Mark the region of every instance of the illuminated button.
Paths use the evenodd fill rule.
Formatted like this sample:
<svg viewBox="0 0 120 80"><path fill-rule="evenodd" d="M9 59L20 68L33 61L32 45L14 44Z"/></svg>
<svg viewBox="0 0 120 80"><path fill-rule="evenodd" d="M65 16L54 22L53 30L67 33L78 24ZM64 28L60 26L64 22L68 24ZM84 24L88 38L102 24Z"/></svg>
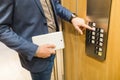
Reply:
<svg viewBox="0 0 120 80"><path fill-rule="evenodd" d="M94 44L96 42L93 40L90 42Z"/></svg>
<svg viewBox="0 0 120 80"><path fill-rule="evenodd" d="M95 32L92 32L92 35L95 35Z"/></svg>
<svg viewBox="0 0 120 80"><path fill-rule="evenodd" d="M99 48L99 51L102 51L102 48Z"/></svg>
<svg viewBox="0 0 120 80"><path fill-rule="evenodd" d="M92 39L95 39L95 36L92 36Z"/></svg>
<svg viewBox="0 0 120 80"><path fill-rule="evenodd" d="M97 28L94 27L94 30L95 32Z"/></svg>
<svg viewBox="0 0 120 80"><path fill-rule="evenodd" d="M98 52L98 55L101 56L102 56L103 53L102 52Z"/></svg>
<svg viewBox="0 0 120 80"><path fill-rule="evenodd" d="M93 23L92 26L96 26L96 23Z"/></svg>
<svg viewBox="0 0 120 80"><path fill-rule="evenodd" d="M105 34L100 34L100 37L103 37L104 35Z"/></svg>
<svg viewBox="0 0 120 80"><path fill-rule="evenodd" d="M103 38L100 38L99 41L103 42Z"/></svg>
<svg viewBox="0 0 120 80"><path fill-rule="evenodd" d="M103 42L102 44L100 41L99 46L103 46Z"/></svg>
<svg viewBox="0 0 120 80"><path fill-rule="evenodd" d="M100 32L103 33L104 33L104 29L100 29Z"/></svg>
<svg viewBox="0 0 120 80"><path fill-rule="evenodd" d="M95 27L91 27L93 28L93 32L94 31L97 29Z"/></svg>

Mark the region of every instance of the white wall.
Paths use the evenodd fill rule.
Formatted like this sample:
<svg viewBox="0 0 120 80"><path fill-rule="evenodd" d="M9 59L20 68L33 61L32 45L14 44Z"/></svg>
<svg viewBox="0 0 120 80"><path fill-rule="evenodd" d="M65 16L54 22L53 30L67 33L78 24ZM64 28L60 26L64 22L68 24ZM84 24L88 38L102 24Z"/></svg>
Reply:
<svg viewBox="0 0 120 80"><path fill-rule="evenodd" d="M3 44L0 42L0 80L31 80L31 78L29 72L22 68L20 63L19 60L18 56L16 52L8 48Z"/></svg>

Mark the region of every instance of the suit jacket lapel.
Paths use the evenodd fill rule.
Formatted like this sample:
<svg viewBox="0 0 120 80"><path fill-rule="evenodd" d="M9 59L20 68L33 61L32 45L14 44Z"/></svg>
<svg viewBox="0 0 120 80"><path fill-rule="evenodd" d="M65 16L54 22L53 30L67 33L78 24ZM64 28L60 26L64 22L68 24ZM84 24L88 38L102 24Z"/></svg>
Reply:
<svg viewBox="0 0 120 80"><path fill-rule="evenodd" d="M55 7L53 1L54 0L50 0L54 13L56 14Z"/></svg>
<svg viewBox="0 0 120 80"><path fill-rule="evenodd" d="M40 2L40 0L34 0L40 11L45 18L44 12L42 6Z"/></svg>

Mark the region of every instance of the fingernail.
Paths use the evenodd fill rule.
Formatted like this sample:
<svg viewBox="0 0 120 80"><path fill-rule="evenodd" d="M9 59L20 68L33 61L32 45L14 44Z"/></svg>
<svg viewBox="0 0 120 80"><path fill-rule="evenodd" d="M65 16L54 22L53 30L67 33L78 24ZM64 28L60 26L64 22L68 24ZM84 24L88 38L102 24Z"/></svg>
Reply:
<svg viewBox="0 0 120 80"><path fill-rule="evenodd" d="M95 27L93 27L92 30L95 31Z"/></svg>
<svg viewBox="0 0 120 80"><path fill-rule="evenodd" d="M80 34L83 35L83 33Z"/></svg>

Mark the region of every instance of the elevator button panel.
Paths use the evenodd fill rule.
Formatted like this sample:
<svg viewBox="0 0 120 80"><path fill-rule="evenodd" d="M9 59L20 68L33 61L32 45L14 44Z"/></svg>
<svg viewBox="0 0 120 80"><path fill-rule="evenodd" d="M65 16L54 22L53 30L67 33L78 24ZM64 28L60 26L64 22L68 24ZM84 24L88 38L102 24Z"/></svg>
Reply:
<svg viewBox="0 0 120 80"><path fill-rule="evenodd" d="M105 54L104 43L105 39L104 41L105 37L104 39L105 35L105 32L103 28L100 28L96 26L98 25L94 22L89 22L89 26L92 27L96 28L95 29L95 31L89 30L87 28L86 33L86 45L87 49L86 50L88 54L94 56L92 57L97 57L98 59L102 61L103 60L105 59Z"/></svg>
<svg viewBox="0 0 120 80"><path fill-rule="evenodd" d="M87 21L89 21L88 25L91 27L94 27L95 29L95 31L92 31L87 29L86 32L85 50L85 51L87 55L88 56L92 58L100 61L104 61L106 58L107 45L108 39L109 26L110 18L111 6L112 0L87 0L87 13L86 11L87 15L86 13L87 19Z"/></svg>

